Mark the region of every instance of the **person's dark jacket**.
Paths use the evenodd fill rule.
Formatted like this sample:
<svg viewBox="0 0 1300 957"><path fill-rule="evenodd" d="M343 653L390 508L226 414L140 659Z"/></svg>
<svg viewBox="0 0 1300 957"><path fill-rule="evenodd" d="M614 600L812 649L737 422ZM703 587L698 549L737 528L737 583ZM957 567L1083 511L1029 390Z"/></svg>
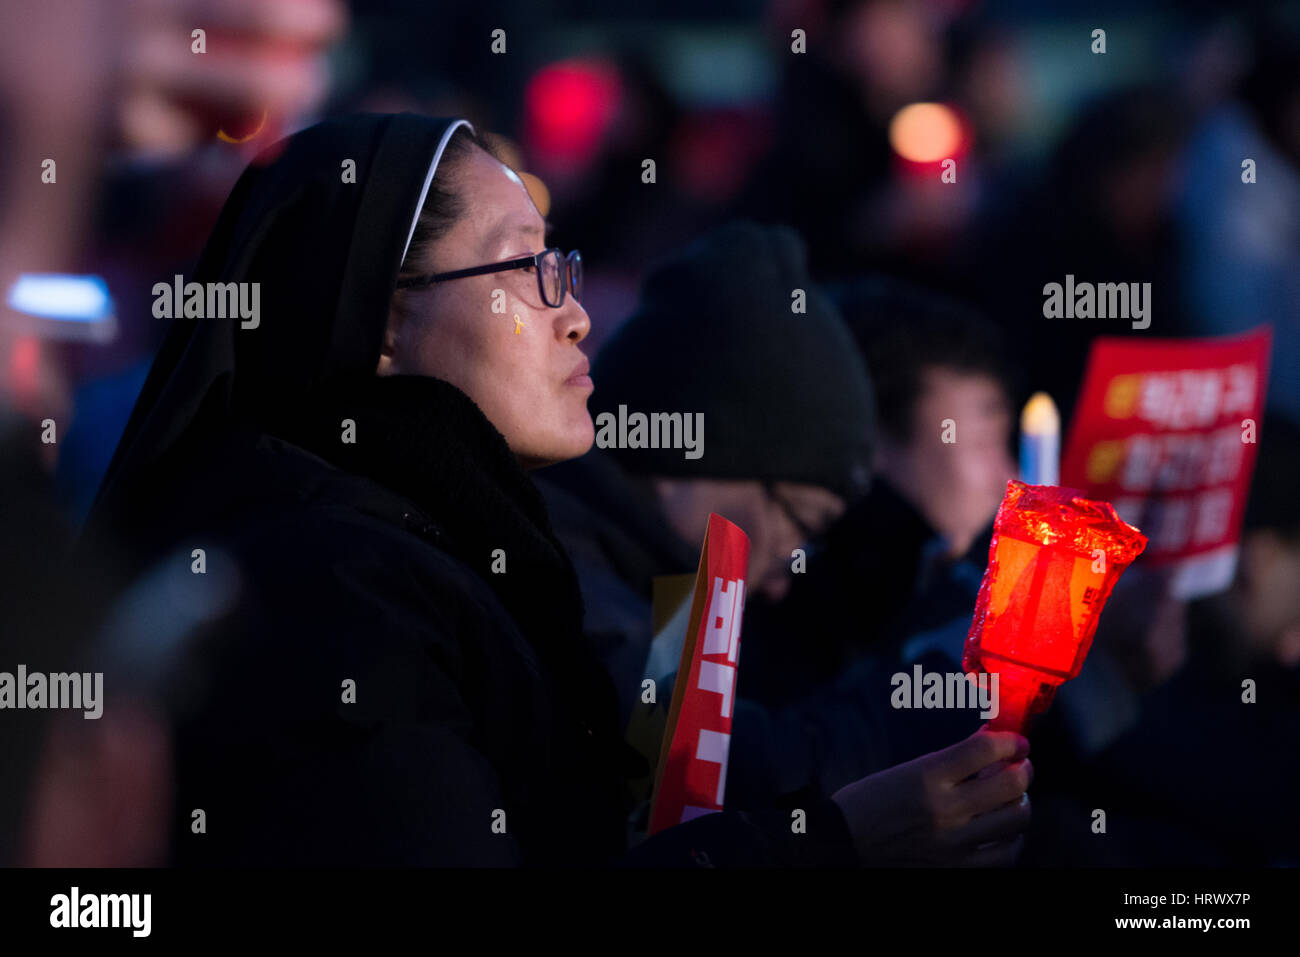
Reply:
<svg viewBox="0 0 1300 957"><path fill-rule="evenodd" d="M578 459L539 471L537 482L558 535L573 562L579 581L585 606L584 633L610 673L618 695L621 721L626 725L641 693L652 635L651 599L654 579L659 576L694 574L699 558L699 550L682 541L668 523L647 484L628 476L612 458L595 450Z"/></svg>
<svg viewBox="0 0 1300 957"><path fill-rule="evenodd" d="M175 862L184 865L597 865L620 860L626 840L622 778L644 769L617 732L608 680L573 632L567 641L544 626L549 618L565 621L576 594L554 593L549 603L528 593L528 576L564 578L537 555L547 535L544 512L493 453L507 454L504 443L468 399L438 380L377 382L374 391L398 398L356 413L366 472L408 468L419 502L370 477L341 468L289 441L257 433L237 435L191 460L187 481L156 501L157 528L185 529L164 552L181 573L194 573L194 548L202 548L212 602L231 609L193 638L163 686L175 729L177 787L173 825ZM814 813L816 835L792 835L787 811L704 817L643 844L624 863L648 865L852 865L851 841L839 810L824 802ZM423 401L426 444L393 442L418 390ZM482 570L502 548L506 571L491 582ZM207 828L196 834L194 811L203 810Z"/></svg>

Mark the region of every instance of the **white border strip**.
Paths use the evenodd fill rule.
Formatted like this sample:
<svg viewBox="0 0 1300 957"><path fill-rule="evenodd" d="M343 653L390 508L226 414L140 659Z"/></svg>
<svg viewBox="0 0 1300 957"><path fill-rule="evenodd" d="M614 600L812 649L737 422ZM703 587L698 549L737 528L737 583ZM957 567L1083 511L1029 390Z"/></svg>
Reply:
<svg viewBox="0 0 1300 957"><path fill-rule="evenodd" d="M1175 598L1189 600L1217 593L1225 589L1232 583L1236 570L1239 548L1238 543L1232 543L1207 552L1180 560L1174 564L1174 574L1171 585L1171 593Z"/></svg>
<svg viewBox="0 0 1300 957"><path fill-rule="evenodd" d="M453 122L444 133L438 145L427 173L419 199L416 205L406 243L404 247L399 270L404 266L407 253L413 237L419 217L435 174L445 149L452 135L462 126L467 127L471 133L475 130L467 120L460 119Z"/></svg>

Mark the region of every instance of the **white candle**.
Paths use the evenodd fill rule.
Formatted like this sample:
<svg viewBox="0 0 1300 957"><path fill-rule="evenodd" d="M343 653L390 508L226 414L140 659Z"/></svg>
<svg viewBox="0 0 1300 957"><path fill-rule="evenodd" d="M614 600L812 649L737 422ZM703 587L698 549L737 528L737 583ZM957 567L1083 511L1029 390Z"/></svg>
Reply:
<svg viewBox="0 0 1300 957"><path fill-rule="evenodd" d="M1037 392L1026 403L1021 416L1020 459L1020 479L1028 484L1054 486L1059 484L1060 430L1060 417L1056 407L1050 396L1043 392Z"/></svg>

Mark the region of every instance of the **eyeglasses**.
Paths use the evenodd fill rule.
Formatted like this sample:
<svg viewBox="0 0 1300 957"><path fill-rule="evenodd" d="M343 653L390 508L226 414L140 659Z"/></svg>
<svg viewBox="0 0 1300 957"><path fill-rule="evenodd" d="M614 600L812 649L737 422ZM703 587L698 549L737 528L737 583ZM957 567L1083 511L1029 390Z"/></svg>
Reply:
<svg viewBox="0 0 1300 957"><path fill-rule="evenodd" d="M428 276L404 279L397 282L396 288L424 287L438 282L517 269L536 268L539 291L544 304L557 309L563 305L566 294L571 294L576 302L581 302L583 287L583 266L581 253L576 249L565 255L559 248L548 248L538 253L501 262L451 271Z"/></svg>
<svg viewBox="0 0 1300 957"><path fill-rule="evenodd" d="M799 533L806 544L818 535L818 530L803 519L788 498L779 492L773 482L765 481L763 486L769 500L776 504Z"/></svg>

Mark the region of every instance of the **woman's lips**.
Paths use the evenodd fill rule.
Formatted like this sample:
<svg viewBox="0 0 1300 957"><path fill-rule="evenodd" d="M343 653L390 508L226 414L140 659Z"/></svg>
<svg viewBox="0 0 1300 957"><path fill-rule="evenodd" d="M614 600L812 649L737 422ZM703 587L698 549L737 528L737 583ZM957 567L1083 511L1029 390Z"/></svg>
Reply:
<svg viewBox="0 0 1300 957"><path fill-rule="evenodd" d="M571 376L565 380L565 384L571 386L593 388L593 383L589 374L590 370L590 361L584 357L582 361L576 366Z"/></svg>

